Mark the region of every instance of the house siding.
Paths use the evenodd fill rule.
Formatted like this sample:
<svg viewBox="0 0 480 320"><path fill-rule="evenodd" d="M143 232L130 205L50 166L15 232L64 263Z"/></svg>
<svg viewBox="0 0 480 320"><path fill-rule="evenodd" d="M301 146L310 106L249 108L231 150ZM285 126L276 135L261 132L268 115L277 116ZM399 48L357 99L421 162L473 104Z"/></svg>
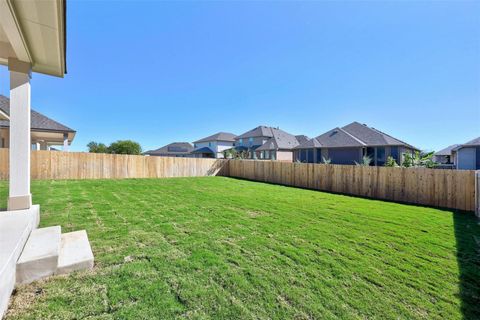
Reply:
<svg viewBox="0 0 480 320"><path fill-rule="evenodd" d="M233 147L234 143L233 142L223 141L207 141L203 142L195 143L195 149L206 147L210 148L214 153L216 158L224 158L224 156L223 151L224 151ZM197 157L202 157L201 155L197 155Z"/></svg>
<svg viewBox="0 0 480 320"><path fill-rule="evenodd" d="M277 151L276 154L276 160L288 162L292 162L293 160L293 152L291 151L287 151L283 150L281 151Z"/></svg>
<svg viewBox="0 0 480 320"><path fill-rule="evenodd" d="M466 147L459 149L457 152L457 169L464 170L474 170L479 168L478 164L477 155L479 152L476 147Z"/></svg>

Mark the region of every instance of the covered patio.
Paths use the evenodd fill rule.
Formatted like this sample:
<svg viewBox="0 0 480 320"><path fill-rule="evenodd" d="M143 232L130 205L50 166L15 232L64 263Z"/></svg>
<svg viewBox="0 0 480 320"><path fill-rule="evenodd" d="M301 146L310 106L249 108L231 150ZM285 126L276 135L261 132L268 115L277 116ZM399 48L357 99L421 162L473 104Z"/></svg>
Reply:
<svg viewBox="0 0 480 320"><path fill-rule="evenodd" d="M66 6L65 1L55 0L37 2L31 1L0 0L0 63L9 69L10 99L9 112L0 111L0 120L9 120L9 189L7 211L0 212L0 285L0 318L4 314L8 306L9 297L16 283L26 283L55 274L66 273L77 269L93 267L93 257L86 233L82 231L62 234L60 226L37 229L40 217L40 205L32 205L32 197L30 189L30 155L32 146L31 125L31 82L32 73L39 73L62 78L66 72Z"/></svg>

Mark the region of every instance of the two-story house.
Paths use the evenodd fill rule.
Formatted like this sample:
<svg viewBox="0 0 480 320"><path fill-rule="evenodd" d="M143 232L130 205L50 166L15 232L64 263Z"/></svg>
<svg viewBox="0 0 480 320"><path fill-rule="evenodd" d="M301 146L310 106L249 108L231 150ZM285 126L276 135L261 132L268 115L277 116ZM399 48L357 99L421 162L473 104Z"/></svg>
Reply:
<svg viewBox="0 0 480 320"><path fill-rule="evenodd" d="M275 160L286 161L293 161L293 149L302 142L303 142L309 139L305 136L296 136L286 132L278 128L263 126L259 126L240 135L235 138L235 147L237 151L246 151L249 159Z"/></svg>
<svg viewBox="0 0 480 320"><path fill-rule="evenodd" d="M194 142L194 149L192 153L195 157L208 158L224 158L224 151L230 149L234 146L235 139L235 135L231 133L225 132L220 132L215 134L201 139Z"/></svg>

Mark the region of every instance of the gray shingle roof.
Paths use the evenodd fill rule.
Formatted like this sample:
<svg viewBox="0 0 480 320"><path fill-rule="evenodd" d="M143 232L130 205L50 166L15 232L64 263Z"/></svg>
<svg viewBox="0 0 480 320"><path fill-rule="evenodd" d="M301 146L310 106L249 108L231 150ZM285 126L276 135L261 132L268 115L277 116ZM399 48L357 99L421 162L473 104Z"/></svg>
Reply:
<svg viewBox="0 0 480 320"><path fill-rule="evenodd" d="M74 132L76 131L32 109L31 110L31 130L40 130L62 132ZM10 99L0 94L0 108L5 114L10 115ZM9 127L9 120L0 120L0 127Z"/></svg>
<svg viewBox="0 0 480 320"><path fill-rule="evenodd" d="M452 151L456 151L462 148L467 147L473 147L480 146L480 137L478 137L465 143L460 145L457 145L454 149L453 147Z"/></svg>
<svg viewBox="0 0 480 320"><path fill-rule="evenodd" d="M194 142L195 143L207 142L212 141L221 141L234 142L235 140L236 135L226 132L220 132L215 134L201 139Z"/></svg>
<svg viewBox="0 0 480 320"><path fill-rule="evenodd" d="M309 148L313 147L318 148L324 147L325 148L353 147L376 146L406 146L413 149L418 149L412 146L381 131L356 122L353 122L341 128L335 128L319 136L299 145L296 149Z"/></svg>
<svg viewBox="0 0 480 320"><path fill-rule="evenodd" d="M280 129L274 128L270 128L272 135L272 137L266 141L263 145L256 149L257 151L268 150L278 150L276 149L285 150L290 150L294 148L299 145L298 137L284 131ZM306 137L305 135L301 137Z"/></svg>
<svg viewBox="0 0 480 320"><path fill-rule="evenodd" d="M190 143L186 142L174 142L162 147L155 150L151 150L144 152L144 154L151 155L186 155L191 153L194 149L194 148Z"/></svg>
<svg viewBox="0 0 480 320"><path fill-rule="evenodd" d="M263 126L259 126L242 134L236 137L235 139L239 139L241 138L243 139L253 137L272 137L273 135L272 131L272 127Z"/></svg>
<svg viewBox="0 0 480 320"><path fill-rule="evenodd" d="M480 146L480 137L478 137L474 139L467 142L468 143L463 144L463 146Z"/></svg>
<svg viewBox="0 0 480 320"><path fill-rule="evenodd" d="M206 153L210 153L214 154L214 151L208 147L201 147L203 148L198 148L192 151L192 153L201 154Z"/></svg>
<svg viewBox="0 0 480 320"><path fill-rule="evenodd" d="M451 145L433 154L436 156L450 156L453 149L454 149L460 145L458 144L453 144L455 145Z"/></svg>
<svg viewBox="0 0 480 320"><path fill-rule="evenodd" d="M309 136L303 135L296 135L298 136L294 136L296 137L299 144L305 143L306 142L310 140L308 137Z"/></svg>
<svg viewBox="0 0 480 320"><path fill-rule="evenodd" d="M342 129L359 139L367 145L372 146L400 145L407 145L404 142L394 138L374 128L371 128L364 124L361 124L357 122L353 122L348 125L343 127Z"/></svg>

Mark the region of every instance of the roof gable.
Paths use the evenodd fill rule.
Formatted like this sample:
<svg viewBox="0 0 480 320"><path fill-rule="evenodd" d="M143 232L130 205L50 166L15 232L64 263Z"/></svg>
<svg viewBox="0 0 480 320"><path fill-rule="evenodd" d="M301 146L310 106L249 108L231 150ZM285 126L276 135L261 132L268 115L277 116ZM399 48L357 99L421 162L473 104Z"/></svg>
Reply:
<svg viewBox="0 0 480 320"><path fill-rule="evenodd" d="M289 150L294 148L298 146L299 142L297 137L284 131L280 129L274 128L270 128L273 136L269 139L261 146L257 150L261 151L262 150L274 150L278 149ZM307 136L302 136L305 137Z"/></svg>
<svg viewBox="0 0 480 320"><path fill-rule="evenodd" d="M368 127L367 125L356 122L352 122L352 123L341 128L363 142L367 145L373 146L380 145L401 145L405 144L405 143L386 134L376 129Z"/></svg>
<svg viewBox="0 0 480 320"><path fill-rule="evenodd" d="M240 135L235 138L236 140L240 139L258 137L273 137L272 129L274 129L271 127L263 126L259 126L255 128L244 133Z"/></svg>
<svg viewBox="0 0 480 320"><path fill-rule="evenodd" d="M366 145L363 142L341 128L337 127L315 138L321 147L331 148L338 147L361 147Z"/></svg>

